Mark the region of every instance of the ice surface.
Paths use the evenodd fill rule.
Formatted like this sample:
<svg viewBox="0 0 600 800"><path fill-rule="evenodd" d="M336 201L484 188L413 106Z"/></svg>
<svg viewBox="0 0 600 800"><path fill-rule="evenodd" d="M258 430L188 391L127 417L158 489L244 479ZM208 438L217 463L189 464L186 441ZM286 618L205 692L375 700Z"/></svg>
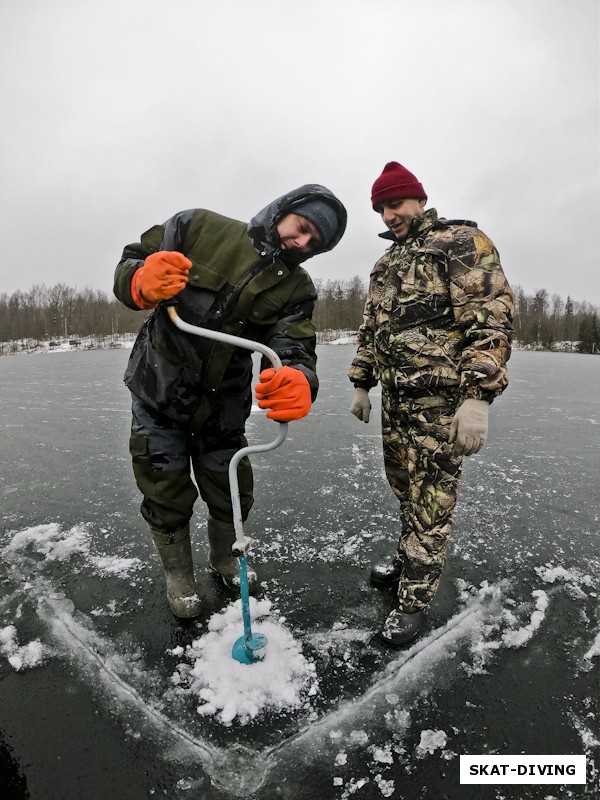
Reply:
<svg viewBox="0 0 600 800"><path fill-rule="evenodd" d="M598 375L593 357L515 354L511 386L490 416L490 442L478 457L466 460L450 558L423 637L401 653L385 651L373 638L394 601L391 593L373 591L368 584L368 566L391 552L398 533L397 504L384 479L377 408L368 427L346 414L352 389L344 375L351 348L320 351L321 393L310 417L290 427L289 443L272 457L255 460L256 498L248 533L257 537L257 565L273 607L252 620L257 631L267 622L287 631L315 672L292 678L293 704L263 709L238 725L251 699L252 686L229 709L231 724L221 718L226 706L215 703L213 713L196 714L211 675L200 678L194 691L192 669L206 667L207 649L186 650L208 634L220 637L225 628L208 616L185 626L170 618L158 563L148 560L127 449L128 399L120 386L125 354L94 353L89 362L83 352L52 359L11 358L0 388L5 451L0 612L0 666L6 676L3 712L16 692L22 693L6 718L22 743L38 725L46 740L51 726L31 707L46 700L44 685L63 690L66 704L93 692L93 713L72 702L67 711L82 729L102 719L106 737L95 742L106 763L106 740L127 757L137 780L152 769L156 797L222 799L221 785L233 796L273 800L279 791L303 800L321 795L303 776L314 774L328 799L453 795L458 752L475 752L482 743L498 752L525 751L532 740L550 752L586 752L590 764L600 745L595 717L600 636L598 624L598 515L594 492L598 471L598 390L586 392ZM40 781L39 764L60 780L55 753L68 753L69 773L86 776L90 757L73 735L59 751L39 747L30 771ZM229 599L207 577L204 540L193 530L204 608L221 613ZM249 422L250 436L271 438L256 407ZM581 362L581 381L571 380L568 365ZM241 613L235 612L235 639L242 634ZM235 665L225 653L214 671ZM23 763L32 763L31 752L18 748ZM90 800L115 794L91 790ZM577 797L567 789L547 797ZM48 800L69 796L56 788ZM448 743L434 747L441 730ZM270 648L278 636L267 632ZM46 375L43 362L54 362Z"/></svg>

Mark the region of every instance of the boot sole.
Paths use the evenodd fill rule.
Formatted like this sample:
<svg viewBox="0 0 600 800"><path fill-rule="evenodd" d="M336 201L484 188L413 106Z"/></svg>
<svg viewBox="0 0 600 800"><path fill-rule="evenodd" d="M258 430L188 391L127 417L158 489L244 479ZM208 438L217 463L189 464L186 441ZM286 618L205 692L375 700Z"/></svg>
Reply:
<svg viewBox="0 0 600 800"><path fill-rule="evenodd" d="M410 643L416 639L421 633L423 629L419 629L412 635L409 638L405 639L401 642L396 642L392 640L387 638L380 631L379 637L383 644L389 647L399 649Z"/></svg>
<svg viewBox="0 0 600 800"><path fill-rule="evenodd" d="M188 612L180 611L177 610L169 603L171 611L176 618L181 619L192 619L197 617L201 615L202 610L201 605L198 605L197 608Z"/></svg>
<svg viewBox="0 0 600 800"><path fill-rule="evenodd" d="M387 588L396 586L400 583L400 578L396 578L391 580L381 580L375 579L370 575L370 583L374 586L378 588Z"/></svg>

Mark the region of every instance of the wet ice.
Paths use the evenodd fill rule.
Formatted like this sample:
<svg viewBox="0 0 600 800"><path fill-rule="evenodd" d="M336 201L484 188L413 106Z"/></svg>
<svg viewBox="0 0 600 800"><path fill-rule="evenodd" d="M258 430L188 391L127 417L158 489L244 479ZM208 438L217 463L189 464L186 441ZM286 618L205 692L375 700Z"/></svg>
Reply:
<svg viewBox="0 0 600 800"><path fill-rule="evenodd" d="M167 777L155 781L156 795L222 800L217 785L250 787L244 777L255 771L255 788L269 774L257 800L273 800L282 775L303 800L316 796L301 777L314 771L333 800L442 794L456 771L457 755L484 743L506 753L518 735L521 717L537 741L594 755L600 745L594 714L600 641L597 613L599 566L597 555L598 517L589 488L596 473L598 442L587 434L597 414L595 401L573 417L559 442L552 426L544 430L544 402L563 385L570 398L550 403L554 409L587 402L569 378L532 392L532 369L544 377L561 356L515 353L514 382L492 413L490 442L481 455L467 463L446 579L429 617L431 634L409 650L408 661L393 653L380 653L368 643L393 601L365 585L370 562L389 553L397 533L397 510L382 473L377 424L359 427L347 417L340 365L322 352L322 395L305 425L291 426L290 441L274 459L256 460L258 541L259 572L268 571L263 589L274 605L267 616L252 618L259 631L263 620L285 627L315 668L316 694L294 689L305 705L289 706L285 742L277 740L268 708L240 723L249 694L229 709L242 711L227 725L221 718L224 706L204 715L194 709L208 703L187 682L193 668L207 658L206 650L164 652L182 639L176 622L169 622L158 566L151 561L141 529L126 450L127 404L114 399L123 366L116 362L113 384L92 374L94 393L107 386L100 408L81 375L79 392L45 406L44 431L31 434L40 405L26 375L10 392L23 391L17 425L10 426L10 402L0 406L7 444L3 510L7 520L0 545L8 565L2 608L1 667L25 697L36 670L60 684L67 673L75 684L98 691L97 714L110 722L116 750L134 751L126 737L146 742L146 761ZM74 607L42 602L43 614L35 616L42 573L54 591L82 587ZM222 766L215 770L203 738L207 729L222 748ZM257 750L232 758L236 740L263 737ZM189 632L193 643L224 628L207 629L205 619ZM175 717L164 691L178 692L186 713ZM163 657L145 666L144 634ZM86 442L89 449L71 470L64 445L75 453ZM164 744L176 737L184 755L178 763ZM482 610L460 621L461 609L474 599ZM65 354L71 376L87 356ZM226 612L228 598L212 594L214 607ZM60 623L70 626L85 646L68 637ZM434 747L436 730L447 735L446 745ZM523 419L523 392L529 408L542 407ZM241 614L235 614L235 638L242 634ZM45 394L54 379L50 374L39 382ZM40 492L31 486L40 472L45 482ZM85 591L91 577L95 595L87 602ZM254 411L250 423L259 428L263 416ZM36 641L44 647L44 659L36 660ZM70 763L79 743L70 740ZM182 679L178 686L169 680L176 671ZM333 701L336 681L343 700ZM26 444L33 435L39 437L29 452ZM518 683L532 683L518 696ZM131 705L141 711L132 723ZM40 364L30 371L40 381ZM249 787L233 795L251 796Z"/></svg>

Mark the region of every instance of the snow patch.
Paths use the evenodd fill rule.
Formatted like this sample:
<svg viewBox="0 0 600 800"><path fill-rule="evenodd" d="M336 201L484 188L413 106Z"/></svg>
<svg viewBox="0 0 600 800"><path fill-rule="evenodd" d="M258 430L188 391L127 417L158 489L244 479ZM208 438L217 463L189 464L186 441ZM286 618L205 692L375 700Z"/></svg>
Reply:
<svg viewBox="0 0 600 800"><path fill-rule="evenodd" d="M525 626L515 630L510 630L505 632L502 637L503 643L509 647L518 648L523 647L532 637L539 628L545 617L545 613L549 603L548 595L542 590L533 590L532 595L536 600L536 607L532 615L529 623Z"/></svg>
<svg viewBox="0 0 600 800"><path fill-rule="evenodd" d="M138 558L122 558L115 556L95 556L90 558L90 562L94 567L97 574L104 576L114 576L122 578L126 578L133 572L139 570L144 566L142 561Z"/></svg>
<svg viewBox="0 0 600 800"><path fill-rule="evenodd" d="M42 663L46 654L46 649L39 639L34 640L23 646L19 645L17 639L17 632L14 625L10 625L0 630L0 653L6 657L10 665L17 671L37 666Z"/></svg>
<svg viewBox="0 0 600 800"><path fill-rule="evenodd" d="M351 345L357 343L357 336L355 335L342 337L331 341L327 343L330 345Z"/></svg>
<svg viewBox="0 0 600 800"><path fill-rule="evenodd" d="M64 532L56 522L32 527L16 533L4 550L9 554L25 550L31 546L34 551L42 555L49 561L66 561L75 554L87 554L89 550L89 535L84 525L77 525Z"/></svg>
<svg viewBox="0 0 600 800"><path fill-rule="evenodd" d="M435 750L444 748L447 743L447 734L441 730L436 730L426 729L421 732L420 740L415 752L417 757L422 758L428 753L433 754Z"/></svg>
<svg viewBox="0 0 600 800"><path fill-rule="evenodd" d="M382 764L393 764L393 757L390 744L383 747L378 747L374 746L371 750L374 763L375 762Z"/></svg>
<svg viewBox="0 0 600 800"><path fill-rule="evenodd" d="M596 656L600 656L600 631L596 636L594 641L590 649L583 656L585 660L590 660Z"/></svg>
<svg viewBox="0 0 600 800"><path fill-rule="evenodd" d="M64 531L57 522L34 526L15 533L3 551L9 556L20 553L28 549L42 556L49 562L64 562L77 555L85 557L95 574L105 577L111 576L124 578L143 567L143 562L138 558L128 558L112 555L90 555L90 532L87 525L83 524L76 525Z"/></svg>
<svg viewBox="0 0 600 800"><path fill-rule="evenodd" d="M575 590L583 586L592 588L595 584L594 580L591 575L582 573L580 570L574 568L566 569L562 566L554 567L548 564L543 566L534 568L536 572L544 582L553 584L558 581L562 581Z"/></svg>
<svg viewBox="0 0 600 800"><path fill-rule="evenodd" d="M381 793L383 797L387 798L392 796L395 791L395 782L392 780L384 780L380 774L375 776L374 781Z"/></svg>
<svg viewBox="0 0 600 800"><path fill-rule="evenodd" d="M486 597L500 605L497 614L489 614L480 631L473 636L470 649L473 659L473 665L463 664L463 668L470 674L481 674L485 672L484 667L491 653L503 647L519 648L525 646L534 635L544 621L549 601L548 595L542 590L534 590L531 594L535 601L535 607L527 623L523 624L518 615L512 608L508 608L502 604L503 598L508 605L516 606L514 602L504 599L502 587L490 585L484 580L479 590L479 594L482 599ZM468 596L468 592L464 591L462 596Z"/></svg>

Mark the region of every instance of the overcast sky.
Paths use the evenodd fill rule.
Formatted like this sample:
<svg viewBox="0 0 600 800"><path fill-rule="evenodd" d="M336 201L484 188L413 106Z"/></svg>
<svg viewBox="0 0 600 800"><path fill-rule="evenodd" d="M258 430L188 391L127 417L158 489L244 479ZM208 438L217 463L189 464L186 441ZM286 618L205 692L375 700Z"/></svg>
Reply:
<svg viewBox="0 0 600 800"><path fill-rule="evenodd" d="M366 278L386 244L376 236L383 226L370 205L370 187L388 160L399 160L419 177L440 216L473 219L497 244L508 279L531 293L540 288L600 306L599 0L301 0L227 0L4 0L0 3L1 175L1 293L28 289L36 282L111 290L114 268L125 244L137 241L142 232L184 208L203 207L246 221L275 197L308 181L327 185L344 201L350 216L346 235L337 249L308 263L313 278Z"/></svg>

